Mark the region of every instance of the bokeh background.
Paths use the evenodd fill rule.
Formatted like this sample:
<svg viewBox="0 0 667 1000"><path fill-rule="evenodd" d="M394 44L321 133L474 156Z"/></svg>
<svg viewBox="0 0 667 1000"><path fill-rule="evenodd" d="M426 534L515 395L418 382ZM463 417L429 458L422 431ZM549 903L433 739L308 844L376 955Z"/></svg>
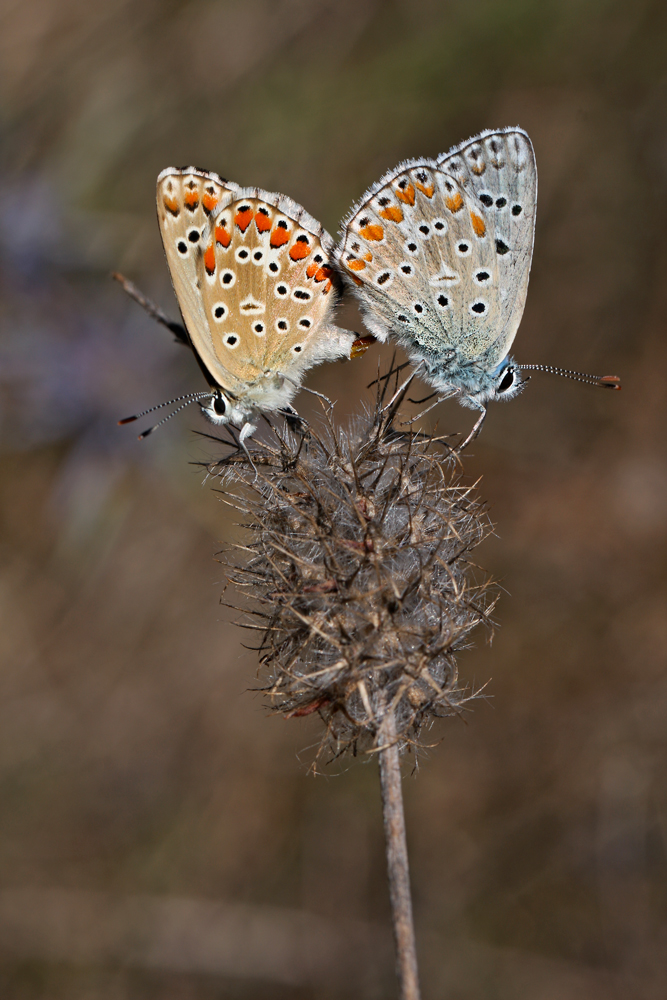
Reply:
<svg viewBox="0 0 667 1000"><path fill-rule="evenodd" d="M534 140L540 179L535 255L527 307L514 350L518 359L622 376L623 393L607 393L539 375L511 405L494 405L465 469L489 503L498 530L477 555L504 585L495 639L465 653L459 665L469 684L489 684L472 713L440 723L416 772L408 760L404 778L424 1000L587 1000L667 996L667 711L665 570L667 306L667 6L660 0L151 0L1 0L0 5L0 366L2 434L0 497L0 994L8 1000L287 1000L395 997L375 763L356 760L328 776L309 776L318 720L272 718L253 692L257 662L220 602L222 572L214 556L238 529L195 463L216 453L201 417L191 409L143 443L116 419L202 384L194 359L124 295L108 274L118 268L177 316L155 219L154 182L163 166L193 163L298 199L331 231L368 184L404 157L437 154L484 128L521 124ZM339 419L356 412L384 352L373 349L364 360L311 372L308 384L336 398ZM432 414L442 431L467 431L474 416L450 401ZM360 330L353 306L344 307L340 322Z"/></svg>

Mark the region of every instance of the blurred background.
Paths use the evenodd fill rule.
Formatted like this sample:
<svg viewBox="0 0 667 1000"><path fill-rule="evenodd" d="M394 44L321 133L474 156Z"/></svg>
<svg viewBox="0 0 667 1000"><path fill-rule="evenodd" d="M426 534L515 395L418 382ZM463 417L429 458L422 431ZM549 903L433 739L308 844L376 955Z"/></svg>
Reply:
<svg viewBox="0 0 667 1000"><path fill-rule="evenodd" d="M258 663L220 602L222 574L214 554L239 531L195 463L217 453L193 407L143 443L116 419L203 384L197 366L108 276L118 268L177 317L155 216L154 179L164 166L194 163L240 182L286 192L331 230L364 188L403 158L438 154L483 128L520 124L533 138L540 177L535 255L527 307L513 353L518 359L622 376L623 392L611 394L537 374L517 401L493 406L465 467L489 504L498 531L476 555L504 586L496 637L461 656L463 678L489 687L472 712L432 729L433 747L404 778L424 1000L594 1000L667 996L667 621L665 598L667 295L667 6L658 0L319 0L105 0L0 0L0 411L2 426L0 494L0 995L8 1000L333 1000L395 997L376 766L358 759L319 778L308 774L319 721L270 717L253 688ZM337 399L339 420L356 411L386 349L373 348L362 361L312 371L307 384ZM467 431L475 415L449 402L430 414L442 431ZM344 307L340 323L361 330L354 306Z"/></svg>

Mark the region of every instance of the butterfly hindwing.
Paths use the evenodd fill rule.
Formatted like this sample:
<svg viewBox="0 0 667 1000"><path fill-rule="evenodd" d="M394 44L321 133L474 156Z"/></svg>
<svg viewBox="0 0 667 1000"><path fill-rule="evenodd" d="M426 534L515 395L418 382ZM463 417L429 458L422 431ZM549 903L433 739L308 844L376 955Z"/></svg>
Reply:
<svg viewBox="0 0 667 1000"><path fill-rule="evenodd" d="M299 373L321 360L349 352L349 345L343 350L336 329L331 326L334 306L338 297L335 281L323 243L330 247L331 240L318 223L288 198L255 189L241 189L231 202L223 202L212 214L202 235L197 271L202 303L214 353L220 364L244 384L251 384L266 372Z"/></svg>
<svg viewBox="0 0 667 1000"><path fill-rule="evenodd" d="M531 143L520 129L502 133L487 133L436 160L416 160L401 165L372 186L344 223L343 241L337 252L338 265L354 282L369 328L382 341L391 333L409 350L439 361L455 351L460 364L481 359L491 367L506 355L523 312L532 249L536 180Z"/></svg>

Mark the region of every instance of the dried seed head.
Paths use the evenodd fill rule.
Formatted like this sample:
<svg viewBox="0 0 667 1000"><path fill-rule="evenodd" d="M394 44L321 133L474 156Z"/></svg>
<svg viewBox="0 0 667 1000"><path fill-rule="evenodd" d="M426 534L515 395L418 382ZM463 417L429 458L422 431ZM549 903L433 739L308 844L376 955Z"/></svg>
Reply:
<svg viewBox="0 0 667 1000"><path fill-rule="evenodd" d="M232 504L243 513L250 540L225 556L228 579L247 599L241 608L246 626L261 631L260 659L267 676L266 690L275 710L291 717L318 712L326 726L320 750L335 756L347 750L372 750L383 744L382 722L391 713L400 745L418 744L420 732L434 717L454 713L472 694L458 686L455 653L468 644L472 630L481 622L488 623L493 597L489 582L470 562L470 554L492 527L474 489L462 483L459 466L442 440L395 429L397 405L383 407L380 399L376 407L347 430L336 429L329 410L323 431L301 435L273 430L271 442L252 440L248 458L239 448L208 469L226 484L236 483Z"/></svg>

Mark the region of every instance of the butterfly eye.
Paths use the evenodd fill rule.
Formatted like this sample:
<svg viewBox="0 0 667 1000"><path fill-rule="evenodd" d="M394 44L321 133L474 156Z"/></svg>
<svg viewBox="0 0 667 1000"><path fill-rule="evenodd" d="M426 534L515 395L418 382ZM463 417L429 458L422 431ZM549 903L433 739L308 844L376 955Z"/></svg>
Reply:
<svg viewBox="0 0 667 1000"><path fill-rule="evenodd" d="M515 374L513 369L508 368L505 373L497 389L497 393L504 393L513 387Z"/></svg>
<svg viewBox="0 0 667 1000"><path fill-rule="evenodd" d="M225 413L227 408L226 403L224 398L220 393L214 397L213 404L213 408L215 412L218 416L223 416Z"/></svg>

